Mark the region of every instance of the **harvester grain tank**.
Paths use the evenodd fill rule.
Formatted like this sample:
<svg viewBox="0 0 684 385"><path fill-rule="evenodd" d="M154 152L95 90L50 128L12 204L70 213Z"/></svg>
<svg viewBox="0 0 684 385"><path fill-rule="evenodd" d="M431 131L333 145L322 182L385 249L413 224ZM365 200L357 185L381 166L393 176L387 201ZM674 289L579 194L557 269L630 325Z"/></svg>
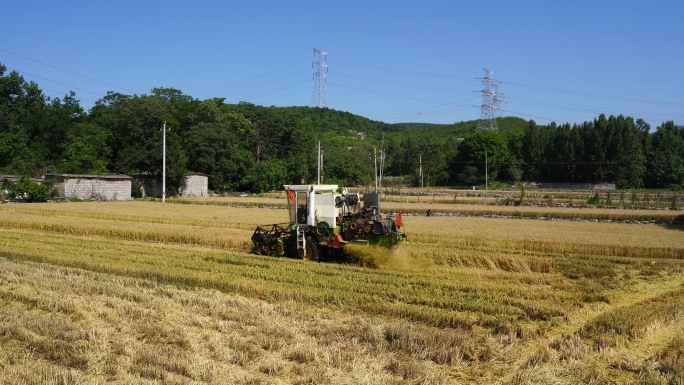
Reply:
<svg viewBox="0 0 684 385"><path fill-rule="evenodd" d="M335 185L285 185L286 196L290 222L257 227L252 236L253 251L258 254L274 256L288 256L317 261L323 259L341 256L343 245L347 243L358 243L391 247L398 245L406 238L405 233L399 231L402 225L400 212L395 220L380 213L379 193L365 193L362 200L358 193L349 193L346 188Z"/></svg>

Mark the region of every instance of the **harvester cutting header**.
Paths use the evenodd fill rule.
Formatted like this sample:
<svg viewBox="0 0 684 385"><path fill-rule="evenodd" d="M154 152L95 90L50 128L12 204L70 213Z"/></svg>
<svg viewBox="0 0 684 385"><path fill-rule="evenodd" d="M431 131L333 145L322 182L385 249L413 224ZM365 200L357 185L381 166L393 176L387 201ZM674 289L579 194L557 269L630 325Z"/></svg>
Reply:
<svg viewBox="0 0 684 385"><path fill-rule="evenodd" d="M403 226L400 212L394 220L380 213L379 193L365 193L362 200L358 193L349 193L346 188L335 185L285 185L290 222L257 227L252 237L254 245L253 251L260 254L274 256L289 256L316 261L341 256L343 245L347 243L362 243L370 245L395 246L405 239L406 235L398 230Z"/></svg>

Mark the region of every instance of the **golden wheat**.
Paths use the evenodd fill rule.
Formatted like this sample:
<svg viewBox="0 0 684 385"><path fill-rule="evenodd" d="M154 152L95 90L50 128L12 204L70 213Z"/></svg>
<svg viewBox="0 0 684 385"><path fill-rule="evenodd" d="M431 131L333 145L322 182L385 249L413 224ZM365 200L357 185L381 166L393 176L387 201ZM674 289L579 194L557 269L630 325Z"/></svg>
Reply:
<svg viewBox="0 0 684 385"><path fill-rule="evenodd" d="M661 329L671 333L682 328L680 285L684 282L683 240L680 230L673 226L483 218L406 216L403 220L410 239L393 252L367 247L354 252L370 268L338 264L321 264L247 254L254 225L286 221L286 210L208 205L163 204L156 202L109 202L35 205L0 205L0 369L0 382L55 383L139 382L148 383L339 383L451 383L456 382L541 383L628 382L643 378L681 378L676 342L658 339ZM626 354L647 342L649 350L635 357ZM620 330L622 338L612 343L610 329Z"/></svg>

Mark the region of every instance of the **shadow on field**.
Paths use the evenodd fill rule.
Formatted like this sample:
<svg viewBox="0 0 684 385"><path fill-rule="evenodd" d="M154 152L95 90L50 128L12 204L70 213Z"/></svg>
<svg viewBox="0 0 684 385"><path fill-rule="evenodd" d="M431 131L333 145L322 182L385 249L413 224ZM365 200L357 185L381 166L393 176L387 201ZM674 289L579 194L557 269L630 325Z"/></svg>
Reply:
<svg viewBox="0 0 684 385"><path fill-rule="evenodd" d="M678 215L672 222L666 223L663 225L668 229L684 231L684 215Z"/></svg>

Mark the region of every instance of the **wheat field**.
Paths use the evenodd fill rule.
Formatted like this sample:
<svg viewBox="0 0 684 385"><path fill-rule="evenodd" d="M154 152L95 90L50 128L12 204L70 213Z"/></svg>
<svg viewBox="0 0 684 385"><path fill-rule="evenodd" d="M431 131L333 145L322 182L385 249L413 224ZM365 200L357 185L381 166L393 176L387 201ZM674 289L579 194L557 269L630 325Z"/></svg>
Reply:
<svg viewBox="0 0 684 385"><path fill-rule="evenodd" d="M251 233L256 225L287 221L287 212L268 198L231 198L232 204L178 204L144 201L29 204L0 204L0 382L8 384L297 384L568 384L587 383L680 384L684 377L684 228L671 224L635 224L586 221L562 221L456 216L404 216L408 240L394 251L365 247L351 247L361 264L320 263L249 255Z"/></svg>

